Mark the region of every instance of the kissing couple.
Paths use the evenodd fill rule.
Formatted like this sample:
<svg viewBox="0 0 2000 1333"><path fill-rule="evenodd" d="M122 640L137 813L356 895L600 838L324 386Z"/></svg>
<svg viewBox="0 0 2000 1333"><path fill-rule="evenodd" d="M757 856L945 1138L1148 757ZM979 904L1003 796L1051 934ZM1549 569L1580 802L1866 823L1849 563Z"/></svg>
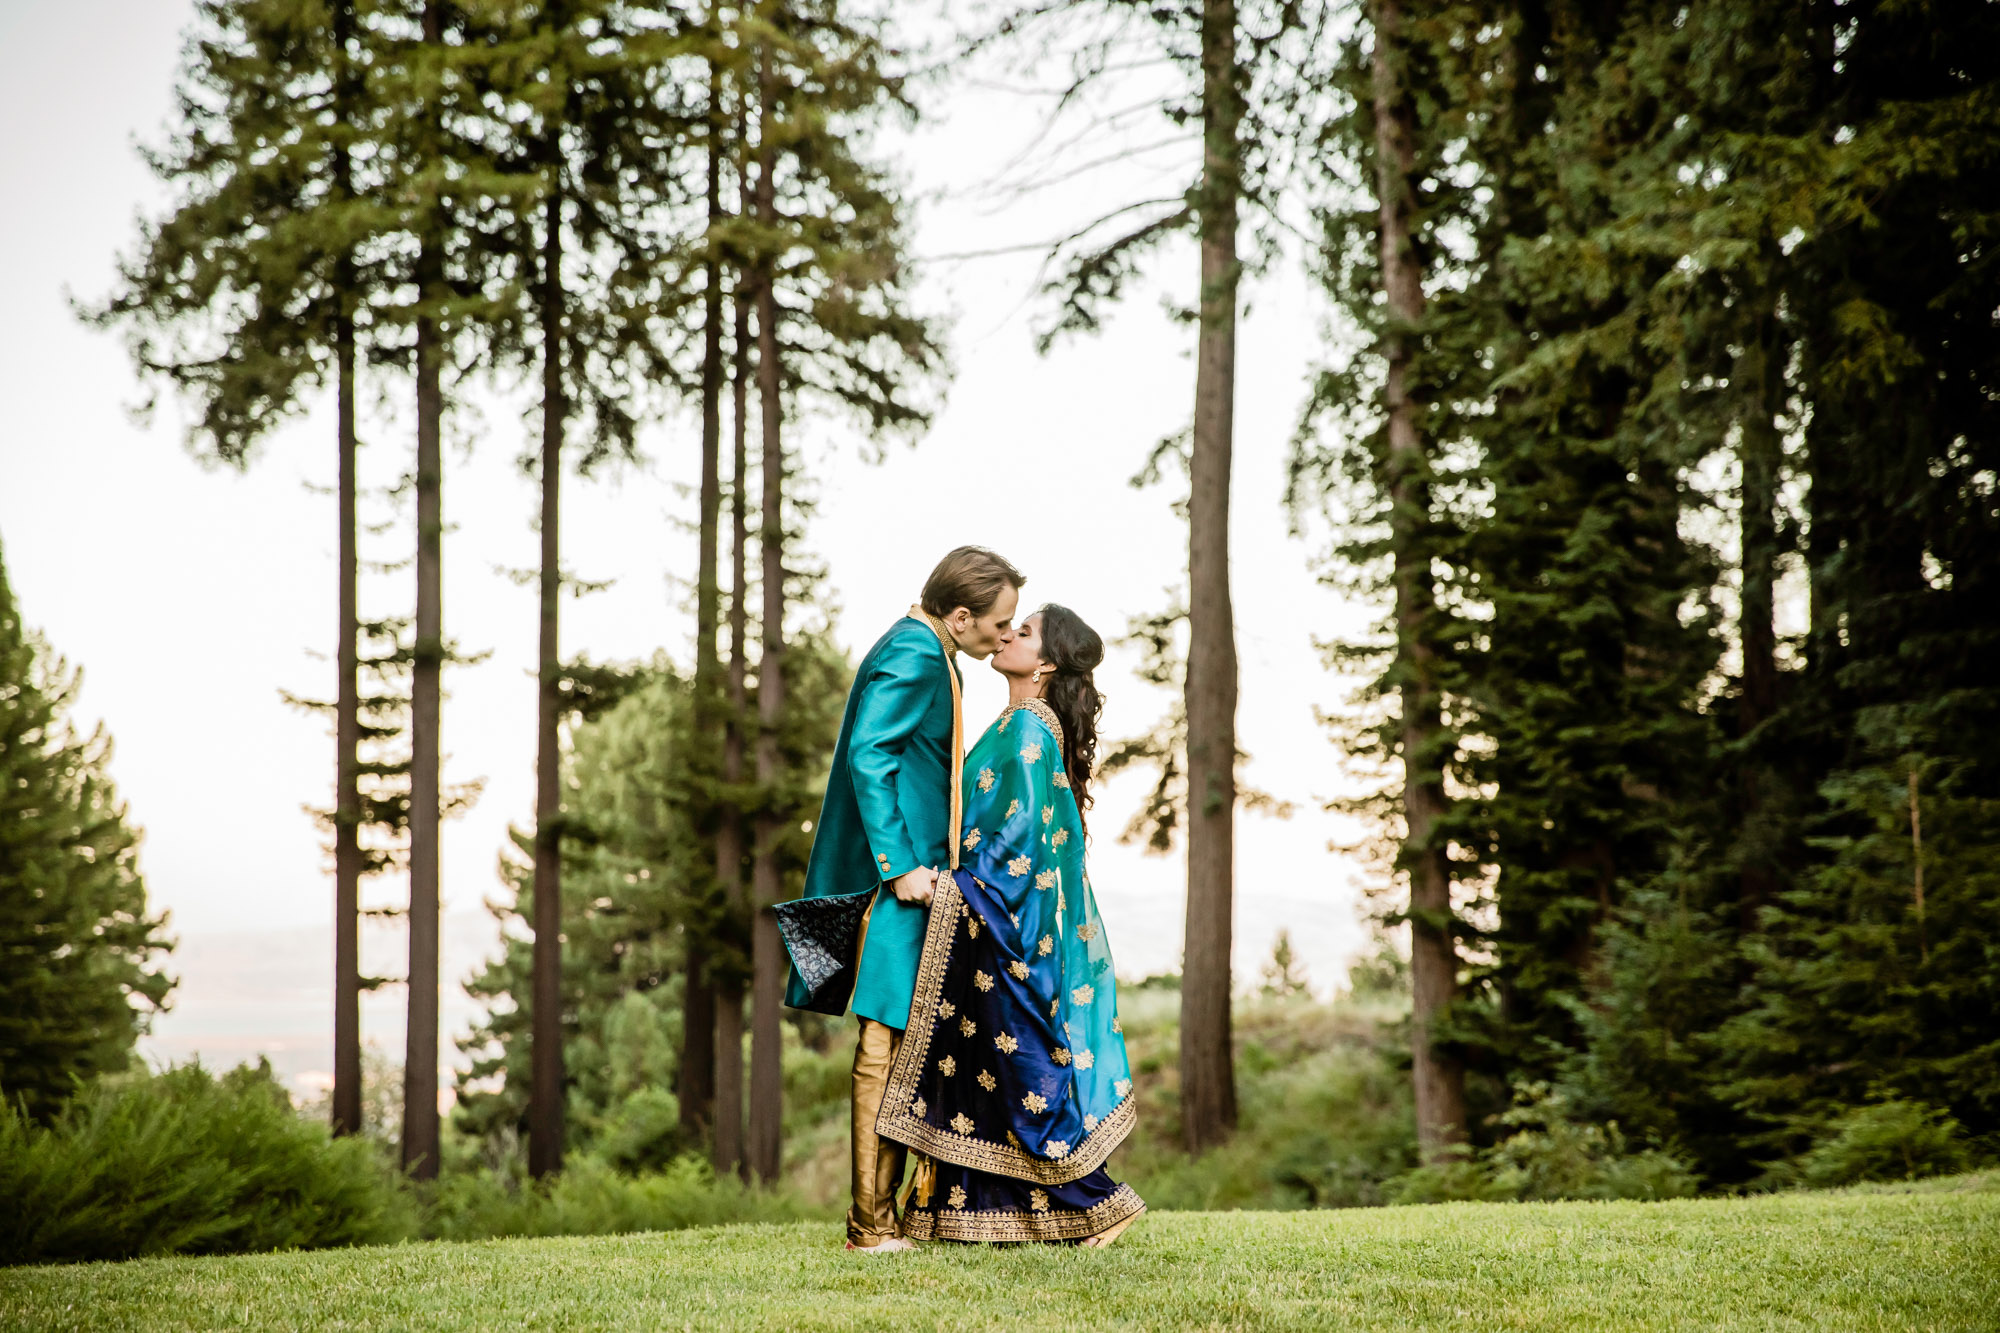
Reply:
<svg viewBox="0 0 2000 1333"><path fill-rule="evenodd" d="M1086 866L1085 825L1101 701L1092 673L1103 657L1102 638L1070 610L1051 603L1015 624L1024 575L995 552L964 546L948 553L925 582L919 604L878 639L860 664L845 709L801 898L776 908L792 963L787 1005L860 1022L852 1078L852 1204L847 1216L847 1249L877 1254L913 1249L913 1241L1111 1243L1144 1209L1143 1201L1102 1166L1135 1121L1132 1075L1117 1010L1112 958ZM963 741L958 654L990 661L1009 684L1009 703L967 753ZM906 1157L915 1164L899 1207Z"/></svg>

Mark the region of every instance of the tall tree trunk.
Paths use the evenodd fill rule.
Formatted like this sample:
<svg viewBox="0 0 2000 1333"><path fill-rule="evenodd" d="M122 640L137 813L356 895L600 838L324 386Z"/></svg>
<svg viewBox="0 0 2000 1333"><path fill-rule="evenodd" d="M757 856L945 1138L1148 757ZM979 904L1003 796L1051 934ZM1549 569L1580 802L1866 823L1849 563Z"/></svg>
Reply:
<svg viewBox="0 0 2000 1333"><path fill-rule="evenodd" d="M1733 373L1741 405L1739 446L1741 453L1740 535L1741 589L1740 636L1743 670L1738 722L1740 736L1747 737L1776 712L1778 679L1774 617L1774 589L1780 552L1778 513L1783 447L1776 419L1781 393L1781 353L1771 298L1765 297L1755 326L1749 330ZM1756 744L1745 745L1740 776L1744 829L1739 895L1740 927L1746 932L1756 930L1759 910L1769 900L1774 884L1768 834L1760 826L1760 814L1766 804L1768 769Z"/></svg>
<svg viewBox="0 0 2000 1333"><path fill-rule="evenodd" d="M417 334L418 443L416 477L417 526L415 635L412 660L409 954L403 1150L403 1166L418 1178L433 1178L437 1167L438 1139L437 1076L439 1053L440 693L443 646L441 623L441 423L442 407L440 334L433 319L419 322Z"/></svg>
<svg viewBox="0 0 2000 1333"><path fill-rule="evenodd" d="M721 75L711 66L708 83L706 162L706 202L709 233L704 269L704 320L701 377L701 438L694 717L697 749L705 771L719 775L719 769L706 768L721 752L720 666L718 658L721 402L723 373L721 269L715 232L722 220L719 100ZM712 942L685 931L689 952L681 1076L681 1123L685 1137L697 1140L715 1121L721 1017L713 972L697 978L697 971ZM711 1141L719 1170L723 1170L719 1128ZM713 805L719 846L722 803ZM695 1003L698 988L705 1003Z"/></svg>
<svg viewBox="0 0 2000 1333"><path fill-rule="evenodd" d="M784 544L781 373L773 267L768 250L758 256L755 290L758 348L757 371L762 421L760 544L762 560L762 648L758 673L759 717L755 754L759 801L752 861L752 923L753 1020L748 1159L758 1180L774 1183L780 1170L782 1097L781 1024L784 954L772 908L782 891L777 854L778 823L768 807L780 777L779 731L785 704L784 651L785 585L783 563ZM760 51L760 126L755 204L758 219L767 236L776 223L772 130L774 83L769 42Z"/></svg>
<svg viewBox="0 0 2000 1333"><path fill-rule="evenodd" d="M441 446L443 337L434 316L426 314L416 322L417 457L415 482L417 527L415 624L412 657L409 947L402 1164L410 1175L424 1180L437 1176L439 1154L438 1068L439 1064L439 887L441 671L444 653L441 608L442 506L442 455ZM442 252L436 235L422 236L416 274L419 301L431 304L442 296ZM423 33L427 45L443 44L443 5L433 0L424 8ZM426 218L426 232L435 232L442 219Z"/></svg>
<svg viewBox="0 0 2000 1333"><path fill-rule="evenodd" d="M562 204L558 164L552 160L545 210L539 309L543 383L540 526L537 793L533 878L532 1006L529 1168L534 1177L546 1176L561 1170L565 1133L562 988L561 809L559 730L562 702L559 632L560 561L559 502L566 403L562 364ZM560 148L551 144L551 159Z"/></svg>
<svg viewBox="0 0 2000 1333"><path fill-rule="evenodd" d="M1426 1162L1440 1161L1466 1134L1463 1064L1435 1044L1435 1030L1457 995L1457 960L1451 916L1449 864L1437 827L1447 808L1438 749L1443 732L1441 689L1432 633L1433 603L1424 530L1428 504L1426 444L1418 427L1419 407L1409 391L1412 333L1423 317L1424 292L1411 237L1416 114L1405 81L1406 61L1400 0L1374 0L1372 65L1382 277L1388 312L1384 349L1387 366L1384 392L1391 516L1406 829L1402 861L1410 877L1413 1003L1412 1042L1414 1092L1420 1152Z"/></svg>
<svg viewBox="0 0 2000 1333"><path fill-rule="evenodd" d="M733 794L722 803L716 843L716 876L732 929L745 918L743 867L745 853L744 816L733 795L744 779L744 726L747 703L747 397L749 366L749 300L740 286L734 294L734 325L732 347L732 411L730 651L721 776L724 788ZM740 973L731 969L718 980L716 1004L714 1161L718 1173L748 1174L744 1151L743 1050L744 989ZM738 176L739 210L743 190Z"/></svg>
<svg viewBox="0 0 2000 1333"><path fill-rule="evenodd" d="M356 278L352 255L343 255L336 265L334 300L338 303L334 332L337 382L337 442L338 608L336 724L336 778L334 824L336 892L335 917L334 1077L330 1125L336 1136L357 1133L364 1127L360 1022L359 893L362 865L360 844L359 745L356 357L352 299ZM332 23L338 63L337 87L342 106L351 105L353 86L346 52L353 33L353 4L347 0L333 6ZM352 195L350 155L345 143L337 143L333 157L336 193L344 202Z"/></svg>
<svg viewBox="0 0 2000 1333"><path fill-rule="evenodd" d="M1199 207L1201 283L1189 516L1190 641L1185 690L1188 742L1188 880L1180 1040L1181 1099L1185 1142L1192 1153L1222 1142L1236 1122L1231 1019L1237 668L1230 589L1229 514L1233 428L1236 301L1240 266L1236 255L1242 103L1237 85L1234 0L1205 0L1203 9L1204 165Z"/></svg>

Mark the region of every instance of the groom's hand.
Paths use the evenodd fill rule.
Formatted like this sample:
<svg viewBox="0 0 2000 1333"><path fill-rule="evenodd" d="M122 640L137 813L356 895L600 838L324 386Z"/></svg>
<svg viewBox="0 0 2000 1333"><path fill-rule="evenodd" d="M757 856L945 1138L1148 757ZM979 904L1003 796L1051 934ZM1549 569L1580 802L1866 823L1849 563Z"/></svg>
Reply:
<svg viewBox="0 0 2000 1333"><path fill-rule="evenodd" d="M900 876L891 883L892 891L900 901L913 904L923 904L931 901L935 890L936 874L931 868L919 867Z"/></svg>

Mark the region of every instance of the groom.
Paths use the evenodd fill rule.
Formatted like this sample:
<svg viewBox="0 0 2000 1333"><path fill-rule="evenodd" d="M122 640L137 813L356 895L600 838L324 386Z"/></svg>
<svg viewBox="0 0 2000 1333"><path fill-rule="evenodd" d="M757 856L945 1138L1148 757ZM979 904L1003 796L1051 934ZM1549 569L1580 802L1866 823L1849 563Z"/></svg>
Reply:
<svg viewBox="0 0 2000 1333"><path fill-rule="evenodd" d="M851 1001L861 1028L851 1077L852 1205L847 1216L847 1248L877 1253L914 1248L900 1235L894 1197L904 1168L905 1147L875 1135L876 1119L908 1017L937 869L949 866L957 819L957 782L963 757L957 652L983 659L1010 640L1023 574L994 552L966 545L945 555L924 585L920 603L885 633L862 660L849 696L815 835L804 890L805 898L877 890L862 936ZM787 1004L806 1008L810 999L796 971L790 980Z"/></svg>

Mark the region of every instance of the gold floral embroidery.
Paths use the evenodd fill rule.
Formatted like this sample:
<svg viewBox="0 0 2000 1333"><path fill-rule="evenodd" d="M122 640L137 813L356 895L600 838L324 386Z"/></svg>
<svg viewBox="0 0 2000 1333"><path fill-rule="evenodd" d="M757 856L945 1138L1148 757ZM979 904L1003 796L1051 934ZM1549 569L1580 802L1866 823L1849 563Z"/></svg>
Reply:
<svg viewBox="0 0 2000 1333"><path fill-rule="evenodd" d="M952 1118L951 1126L956 1132L962 1135L970 1135L975 1126L973 1121L962 1113L958 1113Z"/></svg>
<svg viewBox="0 0 2000 1333"><path fill-rule="evenodd" d="M1058 927L1060 927L1060 917L1066 906L1066 900L1063 891L1059 888L1057 892L1057 901Z"/></svg>
<svg viewBox="0 0 2000 1333"><path fill-rule="evenodd" d="M1055 813L1053 805L1043 806L1041 817L1043 823L1046 825L1052 822Z"/></svg>
<svg viewBox="0 0 2000 1333"><path fill-rule="evenodd" d="M1056 831L1053 836L1051 845L1057 849L1065 845L1069 837L1069 831L1065 828Z"/></svg>
<svg viewBox="0 0 2000 1333"><path fill-rule="evenodd" d="M1058 1047L1051 1050L1051 1058L1058 1066L1067 1066L1071 1061L1072 1055L1068 1048Z"/></svg>
<svg viewBox="0 0 2000 1333"><path fill-rule="evenodd" d="M1094 1002L1094 986L1086 984L1077 987L1071 992L1073 1000L1078 1004L1088 1005Z"/></svg>
<svg viewBox="0 0 2000 1333"><path fill-rule="evenodd" d="M951 1187L948 1199L949 1206L956 1209L963 1208L967 1200L967 1195L962 1186L955 1185Z"/></svg>
<svg viewBox="0 0 2000 1333"><path fill-rule="evenodd" d="M1057 878L1057 872L1053 869L1048 869L1037 874L1035 881L1037 889L1046 890L1054 886Z"/></svg>
<svg viewBox="0 0 2000 1333"><path fill-rule="evenodd" d="M1054 786L1064 789L1071 789L1071 783L1068 774L1064 771L1059 770L1053 777Z"/></svg>
<svg viewBox="0 0 2000 1333"><path fill-rule="evenodd" d="M1019 812L1021 808L1021 803L1018 798L1013 800L1005 813L1002 819L1011 819L1013 815Z"/></svg>
<svg viewBox="0 0 2000 1333"><path fill-rule="evenodd" d="M1080 940L1088 942L1094 939L1098 933L1099 927L1095 922L1087 922L1079 925L1077 933Z"/></svg>
<svg viewBox="0 0 2000 1333"><path fill-rule="evenodd" d="M970 1017L961 1018L959 1025L962 1035L968 1038L976 1034L977 1025Z"/></svg>
<svg viewBox="0 0 2000 1333"><path fill-rule="evenodd" d="M977 785L982 793L990 792L996 781L996 775L990 767L981 770L978 776Z"/></svg>
<svg viewBox="0 0 2000 1333"><path fill-rule="evenodd" d="M1123 1036L1122 1019L1114 1017L1112 1024L1112 1032Z"/></svg>
<svg viewBox="0 0 2000 1333"><path fill-rule="evenodd" d="M1008 965L1008 971L1020 980L1026 980L1029 975L1029 967L1023 960L1013 960Z"/></svg>
<svg viewBox="0 0 2000 1333"><path fill-rule="evenodd" d="M1084 1212L1067 1209L1054 1204L1044 1213L1025 1209L987 1212L967 1210L912 1208L904 1218L904 1235L915 1241L947 1240L965 1242L1049 1242L1075 1240L1102 1233L1143 1209L1144 1204L1129 1186L1122 1186L1110 1197Z"/></svg>
<svg viewBox="0 0 2000 1333"><path fill-rule="evenodd" d="M950 1001L941 1001L938 1006L938 1014L940 1018L948 1019L956 1015L956 1007Z"/></svg>
<svg viewBox="0 0 2000 1333"><path fill-rule="evenodd" d="M973 982L976 988L983 992L991 991L994 985L994 978L980 970L975 970Z"/></svg>
<svg viewBox="0 0 2000 1333"><path fill-rule="evenodd" d="M1050 1009L1050 1016L1053 1017L1058 1013L1060 1006L1060 997L1051 1000Z"/></svg>
<svg viewBox="0 0 2000 1333"><path fill-rule="evenodd" d="M1132 1085L1131 1080L1125 1079L1114 1082L1114 1091L1121 1099L1129 1095Z"/></svg>
<svg viewBox="0 0 2000 1333"><path fill-rule="evenodd" d="M963 896L948 877L942 880L917 967L911 1025L890 1071L888 1106L881 1119L891 1137L939 1161L1053 1187L1074 1181L1099 1167L1128 1135L1136 1121L1138 1104L1132 1095L1120 1100L1092 1133L1060 1163L1024 1149L1011 1134L1005 1144L955 1132L947 1123L934 1124L909 1114L909 1102L918 1095L946 1034L935 1018L956 940L957 908ZM1119 1217L1131 1215L1144 1205L1126 1188L1085 1215L1075 1213L1076 1229L1060 1233L1038 1231L1021 1239L1076 1238L1099 1231ZM989 1215L911 1209L912 1239L941 1234L939 1218L971 1219ZM996 1238L1032 1220L1026 1211L991 1215L994 1227L980 1231L980 1238ZM1040 1221L1058 1222L1073 1215L1058 1210Z"/></svg>
<svg viewBox="0 0 2000 1333"><path fill-rule="evenodd" d="M1030 1091L1023 1097L1023 1105L1030 1113L1040 1114L1046 1110L1048 1103L1040 1094Z"/></svg>
<svg viewBox="0 0 2000 1333"><path fill-rule="evenodd" d="M974 939L978 937L980 930L980 923L978 917L969 917L967 923L968 937Z"/></svg>
<svg viewBox="0 0 2000 1333"><path fill-rule="evenodd" d="M1015 1148L1025 1151L1024 1146L1012 1130L1010 1128L1007 1132L1007 1138L1010 1145Z"/></svg>
<svg viewBox="0 0 2000 1333"><path fill-rule="evenodd" d="M1031 867L1032 863L1029 857L1025 855L1021 855L1008 862L1007 867L1009 873L1017 877L1025 875Z"/></svg>
<svg viewBox="0 0 2000 1333"><path fill-rule="evenodd" d="M1076 1066L1080 1069L1089 1069L1094 1067L1094 1052L1083 1048L1075 1053Z"/></svg>
<svg viewBox="0 0 2000 1333"><path fill-rule="evenodd" d="M967 851L975 850L982 838L981 832L976 828L968 833L962 841L963 848Z"/></svg>
<svg viewBox="0 0 2000 1333"><path fill-rule="evenodd" d="M1049 1200L1046 1192L1038 1188L1030 1191L1030 1205L1032 1210L1036 1212L1047 1212L1049 1208Z"/></svg>
<svg viewBox="0 0 2000 1333"><path fill-rule="evenodd" d="M920 1097L913 1101L911 1108L912 1114L920 1118L925 1116L927 1109L926 1100Z"/></svg>
<svg viewBox="0 0 2000 1333"><path fill-rule="evenodd" d="M1037 953L1041 956L1046 956L1052 953L1054 948L1054 943L1052 935L1044 934L1037 943Z"/></svg>
<svg viewBox="0 0 2000 1333"><path fill-rule="evenodd" d="M1099 1121L1097 1116L1090 1114L1086 1114L1083 1118L1083 1125L1087 1132L1094 1131Z"/></svg>
<svg viewBox="0 0 2000 1333"><path fill-rule="evenodd" d="M1011 1054L1018 1048L1018 1043L1012 1035L1004 1031L995 1036L995 1045L1001 1052Z"/></svg>
<svg viewBox="0 0 2000 1333"><path fill-rule="evenodd" d="M1041 757L1042 749L1039 741L1034 741L1023 747L1019 754L1022 760L1030 764L1038 763Z"/></svg>
<svg viewBox="0 0 2000 1333"><path fill-rule="evenodd" d="M1045 1145L1045 1150L1048 1156L1055 1160L1061 1160L1069 1155L1070 1145L1064 1140L1049 1140Z"/></svg>
<svg viewBox="0 0 2000 1333"><path fill-rule="evenodd" d="M976 1078L984 1090L990 1092L994 1090L997 1085L997 1079L988 1071L982 1070Z"/></svg>
<svg viewBox="0 0 2000 1333"><path fill-rule="evenodd" d="M947 1055L938 1062L940 1071L946 1078L955 1075L956 1066L955 1057Z"/></svg>

